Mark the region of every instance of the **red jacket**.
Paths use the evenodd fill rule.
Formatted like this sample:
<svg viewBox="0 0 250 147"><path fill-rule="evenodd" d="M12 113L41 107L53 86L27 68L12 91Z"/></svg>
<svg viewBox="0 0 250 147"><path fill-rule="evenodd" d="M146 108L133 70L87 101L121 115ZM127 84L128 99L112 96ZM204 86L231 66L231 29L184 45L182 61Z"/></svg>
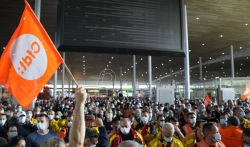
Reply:
<svg viewBox="0 0 250 147"><path fill-rule="evenodd" d="M121 134L120 129L118 130L111 135L110 134L109 141L110 147L116 147L123 141L122 138ZM146 146L143 138L140 133L136 131L131 128L130 131L131 132L133 136L133 140L135 140L141 142L143 146Z"/></svg>

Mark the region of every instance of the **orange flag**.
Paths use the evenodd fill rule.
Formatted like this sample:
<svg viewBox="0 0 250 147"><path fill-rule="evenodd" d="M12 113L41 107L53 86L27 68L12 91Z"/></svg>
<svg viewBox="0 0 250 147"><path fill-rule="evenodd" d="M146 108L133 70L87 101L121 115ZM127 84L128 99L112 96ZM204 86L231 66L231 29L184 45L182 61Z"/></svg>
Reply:
<svg viewBox="0 0 250 147"><path fill-rule="evenodd" d="M23 107L28 108L33 100L38 94L54 73L63 61L62 57L60 55L43 27L35 15L33 11L27 1L25 1L25 8L18 26L7 45L1 57L0 72L0 84L4 85L6 89L10 92Z"/></svg>
<svg viewBox="0 0 250 147"><path fill-rule="evenodd" d="M241 97L242 100L247 99L245 98L250 97L250 84L249 82L248 86L245 91Z"/></svg>
<svg viewBox="0 0 250 147"><path fill-rule="evenodd" d="M210 99L208 95L207 95L206 95L204 103L207 108L208 103L209 105Z"/></svg>

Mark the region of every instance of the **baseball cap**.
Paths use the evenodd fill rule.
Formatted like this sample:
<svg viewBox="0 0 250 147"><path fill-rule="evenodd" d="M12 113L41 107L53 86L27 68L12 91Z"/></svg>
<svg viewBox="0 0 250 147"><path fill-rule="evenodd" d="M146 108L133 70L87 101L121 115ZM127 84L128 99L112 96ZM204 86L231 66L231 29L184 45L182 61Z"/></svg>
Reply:
<svg viewBox="0 0 250 147"><path fill-rule="evenodd" d="M22 111L21 111L17 113L18 118L19 117L23 115L26 117L26 112Z"/></svg>

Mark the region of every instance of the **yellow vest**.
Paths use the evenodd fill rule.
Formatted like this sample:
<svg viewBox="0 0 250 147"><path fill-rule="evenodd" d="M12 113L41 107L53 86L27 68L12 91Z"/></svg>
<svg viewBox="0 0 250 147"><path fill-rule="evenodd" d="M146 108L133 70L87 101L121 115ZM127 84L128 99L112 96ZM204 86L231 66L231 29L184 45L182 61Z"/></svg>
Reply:
<svg viewBox="0 0 250 147"><path fill-rule="evenodd" d="M51 130L58 133L61 131L61 127L58 125L58 121L54 119L50 121L50 128L49 126L50 130Z"/></svg>
<svg viewBox="0 0 250 147"><path fill-rule="evenodd" d="M65 119L60 118L58 121L58 126L61 127L61 128L66 126L67 124L67 120Z"/></svg>
<svg viewBox="0 0 250 147"><path fill-rule="evenodd" d="M156 137L156 138L149 142L148 146L151 147L158 147L167 146L167 142L164 140L163 140L161 136L160 137ZM177 139L174 137L172 139L171 146L169 147L184 147L181 141Z"/></svg>
<svg viewBox="0 0 250 147"><path fill-rule="evenodd" d="M31 120L34 125L37 125L38 122L37 119L32 118Z"/></svg>
<svg viewBox="0 0 250 147"><path fill-rule="evenodd" d="M182 141L184 147L193 147L194 146L196 142L196 138L195 133L191 133L193 134L190 134L186 136L185 137Z"/></svg>

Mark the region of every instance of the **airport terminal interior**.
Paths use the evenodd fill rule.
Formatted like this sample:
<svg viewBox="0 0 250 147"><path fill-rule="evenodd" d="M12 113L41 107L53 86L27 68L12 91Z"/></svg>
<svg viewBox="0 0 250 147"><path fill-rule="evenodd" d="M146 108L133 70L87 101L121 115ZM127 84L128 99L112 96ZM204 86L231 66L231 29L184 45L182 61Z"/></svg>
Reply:
<svg viewBox="0 0 250 147"><path fill-rule="evenodd" d="M219 0L215 1L203 0L0 0L0 100L0 147L94 147L233 147L250 147L250 65L250 0Z"/></svg>

